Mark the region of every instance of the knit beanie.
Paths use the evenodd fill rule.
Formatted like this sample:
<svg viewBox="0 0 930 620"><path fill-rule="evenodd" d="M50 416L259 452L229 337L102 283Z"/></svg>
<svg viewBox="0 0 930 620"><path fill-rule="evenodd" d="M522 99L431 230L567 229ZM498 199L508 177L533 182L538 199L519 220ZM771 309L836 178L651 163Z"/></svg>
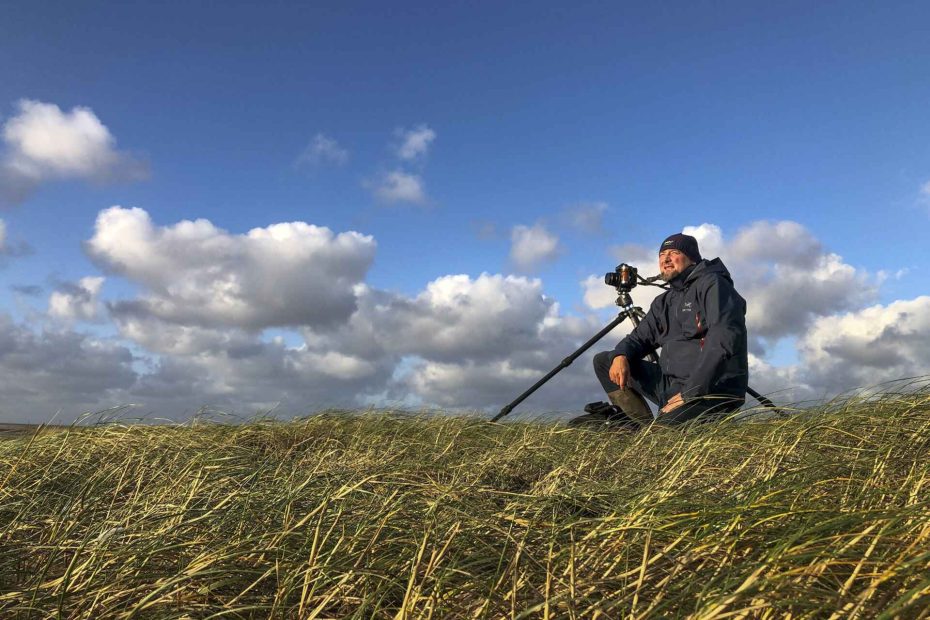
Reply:
<svg viewBox="0 0 930 620"><path fill-rule="evenodd" d="M692 236L681 233L677 233L671 235L664 240L659 249L660 254L663 250L675 249L680 251L690 258L693 262L697 263L702 260L698 247L697 240Z"/></svg>

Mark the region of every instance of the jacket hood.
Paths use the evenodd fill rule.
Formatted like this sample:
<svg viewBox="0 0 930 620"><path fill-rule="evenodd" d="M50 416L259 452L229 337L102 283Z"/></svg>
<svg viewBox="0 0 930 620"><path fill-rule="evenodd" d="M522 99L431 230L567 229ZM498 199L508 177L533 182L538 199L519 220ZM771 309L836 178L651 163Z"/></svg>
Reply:
<svg viewBox="0 0 930 620"><path fill-rule="evenodd" d="M686 282L694 281L703 275L715 273L720 274L732 283L733 281L731 275L726 267L719 257L711 260L704 259L698 263L686 278Z"/></svg>
<svg viewBox="0 0 930 620"><path fill-rule="evenodd" d="M681 289L685 288L698 279L703 276L715 273L719 274L725 278L731 283L733 282L732 277L728 270L719 257L711 260L703 259L699 262L685 270L680 276L669 283L675 288Z"/></svg>

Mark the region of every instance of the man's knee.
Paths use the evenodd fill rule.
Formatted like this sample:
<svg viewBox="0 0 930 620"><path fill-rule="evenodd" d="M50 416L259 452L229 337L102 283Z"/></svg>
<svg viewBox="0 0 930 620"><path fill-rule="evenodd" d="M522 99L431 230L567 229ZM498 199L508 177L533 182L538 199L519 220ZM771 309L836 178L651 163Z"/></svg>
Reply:
<svg viewBox="0 0 930 620"><path fill-rule="evenodd" d="M593 362L594 368L596 373L605 370L609 370L612 360L612 351L603 351L594 355Z"/></svg>
<svg viewBox="0 0 930 620"><path fill-rule="evenodd" d="M610 382L609 375L610 367L612 363L612 351L604 351L595 355L593 359L593 363L595 374L602 384L606 385L606 382Z"/></svg>

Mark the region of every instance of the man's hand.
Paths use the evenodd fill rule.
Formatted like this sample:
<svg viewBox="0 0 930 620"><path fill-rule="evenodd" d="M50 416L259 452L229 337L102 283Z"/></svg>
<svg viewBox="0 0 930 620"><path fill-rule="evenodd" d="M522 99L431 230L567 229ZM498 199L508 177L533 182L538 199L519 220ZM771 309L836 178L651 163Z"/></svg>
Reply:
<svg viewBox="0 0 930 620"><path fill-rule="evenodd" d="M620 389L626 389L630 374L630 368L629 363L626 357L621 355L614 358L614 359L609 370L609 377L611 381L618 385Z"/></svg>
<svg viewBox="0 0 930 620"><path fill-rule="evenodd" d="M667 403L660 411L660 413L668 413L678 408L684 404L684 400L680 392L669 399Z"/></svg>

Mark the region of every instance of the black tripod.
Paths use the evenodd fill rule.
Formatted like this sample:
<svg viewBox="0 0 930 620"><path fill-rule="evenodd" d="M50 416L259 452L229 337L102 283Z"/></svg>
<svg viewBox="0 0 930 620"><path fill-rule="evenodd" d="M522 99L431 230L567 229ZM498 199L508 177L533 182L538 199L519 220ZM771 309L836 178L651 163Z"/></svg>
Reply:
<svg viewBox="0 0 930 620"><path fill-rule="evenodd" d="M643 284L668 289L666 285L655 283L661 277L641 278L632 267L622 265L617 268L617 278L612 281L608 280L608 284L615 284L619 295L615 302L620 308L618 316L595 335L527 390L510 403L502 408L499 413L490 421L495 422L507 415L518 405L559 372L572 364L574 360L582 354L627 318L631 320L635 328L645 316L645 312L639 307L634 306L630 293L631 289L638 284ZM776 406L769 399L755 391L751 387L747 387L747 392L763 406L777 410ZM657 363L658 359L654 352L649 352L646 357L649 361Z"/></svg>

